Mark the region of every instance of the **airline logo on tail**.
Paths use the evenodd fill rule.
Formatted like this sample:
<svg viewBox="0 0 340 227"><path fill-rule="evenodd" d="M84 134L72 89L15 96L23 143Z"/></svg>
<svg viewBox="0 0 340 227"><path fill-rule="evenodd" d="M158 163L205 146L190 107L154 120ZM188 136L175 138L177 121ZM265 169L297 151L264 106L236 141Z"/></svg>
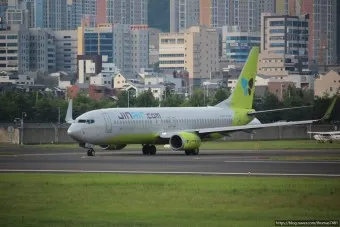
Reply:
<svg viewBox="0 0 340 227"><path fill-rule="evenodd" d="M243 77L241 82L242 84L242 86L244 93L245 96L249 95L250 97L252 89L254 85L253 80L253 79L252 77L249 81Z"/></svg>

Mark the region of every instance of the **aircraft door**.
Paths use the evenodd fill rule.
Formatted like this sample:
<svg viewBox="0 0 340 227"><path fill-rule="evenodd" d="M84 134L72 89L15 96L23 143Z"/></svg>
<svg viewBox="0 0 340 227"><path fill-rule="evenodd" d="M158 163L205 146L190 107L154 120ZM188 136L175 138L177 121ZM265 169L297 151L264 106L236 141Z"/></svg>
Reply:
<svg viewBox="0 0 340 227"><path fill-rule="evenodd" d="M112 123L110 118L108 114L109 113L103 113L103 115L105 123L106 133L112 133Z"/></svg>

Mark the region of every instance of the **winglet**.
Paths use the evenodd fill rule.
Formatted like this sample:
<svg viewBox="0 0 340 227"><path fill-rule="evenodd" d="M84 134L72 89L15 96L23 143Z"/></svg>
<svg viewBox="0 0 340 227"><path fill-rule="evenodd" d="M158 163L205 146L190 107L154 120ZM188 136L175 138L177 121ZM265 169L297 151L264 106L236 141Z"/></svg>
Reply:
<svg viewBox="0 0 340 227"><path fill-rule="evenodd" d="M70 99L69 102L66 115L65 120L66 122L71 124L72 123L74 122L72 115L72 99Z"/></svg>
<svg viewBox="0 0 340 227"><path fill-rule="evenodd" d="M333 100L329 107L328 108L325 114L322 118L321 120L327 120L329 119L332 112L334 108L335 104L337 100L337 95L336 95Z"/></svg>

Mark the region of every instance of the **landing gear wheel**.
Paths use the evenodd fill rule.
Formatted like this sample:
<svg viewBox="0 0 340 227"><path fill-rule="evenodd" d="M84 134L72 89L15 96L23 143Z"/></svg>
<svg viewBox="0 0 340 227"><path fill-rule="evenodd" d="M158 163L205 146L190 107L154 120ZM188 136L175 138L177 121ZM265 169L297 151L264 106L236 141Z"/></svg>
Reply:
<svg viewBox="0 0 340 227"><path fill-rule="evenodd" d="M89 149L87 152L87 156L95 156L95 152L94 149Z"/></svg>
<svg viewBox="0 0 340 227"><path fill-rule="evenodd" d="M193 156L194 155L198 155L199 153L199 149L196 149L192 151Z"/></svg>
<svg viewBox="0 0 340 227"><path fill-rule="evenodd" d="M156 147L153 145L143 145L142 151L143 155L155 155L156 153Z"/></svg>
<svg viewBox="0 0 340 227"><path fill-rule="evenodd" d="M156 147L154 145L150 145L152 146L149 146L149 151L150 155L155 155L156 153Z"/></svg>
<svg viewBox="0 0 340 227"><path fill-rule="evenodd" d="M185 154L188 155L198 155L199 153L199 149L195 149L193 150L185 150Z"/></svg>

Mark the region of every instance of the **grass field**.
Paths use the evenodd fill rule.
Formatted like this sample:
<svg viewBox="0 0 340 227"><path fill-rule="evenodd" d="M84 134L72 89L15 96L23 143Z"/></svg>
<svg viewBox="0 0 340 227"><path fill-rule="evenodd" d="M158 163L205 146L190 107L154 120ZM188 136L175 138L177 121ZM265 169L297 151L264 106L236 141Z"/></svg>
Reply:
<svg viewBox="0 0 340 227"><path fill-rule="evenodd" d="M274 226L274 221L278 219L312 220L319 219L339 219L340 207L340 184L338 179L294 178L230 177L196 176L135 175L95 174L0 174L0 226L120 226L250 226Z"/></svg>
<svg viewBox="0 0 340 227"><path fill-rule="evenodd" d="M279 140L277 141L233 141L211 142L206 142L202 143L200 149L205 150L269 150L273 149L288 150L317 149L340 149L340 143L318 143L314 140ZM46 144L42 145L38 145L39 147L54 148L79 148L77 144ZM141 145L129 145L123 150L141 150ZM164 146L157 146L157 150L165 150Z"/></svg>

